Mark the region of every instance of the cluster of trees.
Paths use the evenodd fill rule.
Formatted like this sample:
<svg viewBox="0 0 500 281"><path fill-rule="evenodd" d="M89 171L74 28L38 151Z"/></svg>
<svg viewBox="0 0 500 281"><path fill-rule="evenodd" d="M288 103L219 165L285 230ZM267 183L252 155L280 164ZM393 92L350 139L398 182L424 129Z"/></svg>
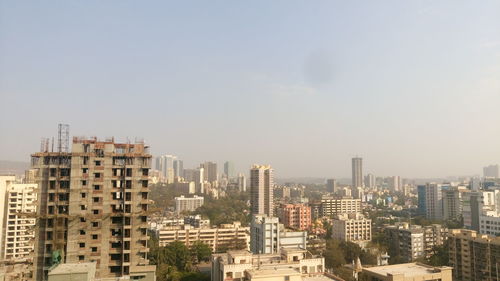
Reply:
<svg viewBox="0 0 500 281"><path fill-rule="evenodd" d="M205 204L192 213L202 215L202 217L210 219L211 225L218 225L228 223L232 223L235 221L240 221L244 227L250 223L250 211L247 202L249 199L248 193L242 193L236 192L234 193L228 193L226 197L217 199L205 198Z"/></svg>
<svg viewBox="0 0 500 281"><path fill-rule="evenodd" d="M195 271L193 265L203 262L209 262L212 252L211 247L201 242L195 242L189 247L180 241L173 242L164 247L159 246L157 237L152 232L149 243L150 247L150 253L149 257L150 263L157 266L156 274L158 281L189 281L193 280L209 281L211 276Z"/></svg>
<svg viewBox="0 0 500 281"><path fill-rule="evenodd" d="M150 197L154 202L152 207L163 211L173 207L175 204L174 198L183 194L175 191L172 186L164 183L159 183L151 186L150 188L151 192L150 193Z"/></svg>
<svg viewBox="0 0 500 281"><path fill-rule="evenodd" d="M322 253L325 259L325 267L333 270L333 272L342 278L346 280L352 280L352 271L343 267L344 264L355 262L359 256L362 264L366 264L375 265L377 262L377 257L373 254L369 252L364 250L358 245L354 243L350 242L342 241L335 239L328 239L326 242L326 251Z"/></svg>

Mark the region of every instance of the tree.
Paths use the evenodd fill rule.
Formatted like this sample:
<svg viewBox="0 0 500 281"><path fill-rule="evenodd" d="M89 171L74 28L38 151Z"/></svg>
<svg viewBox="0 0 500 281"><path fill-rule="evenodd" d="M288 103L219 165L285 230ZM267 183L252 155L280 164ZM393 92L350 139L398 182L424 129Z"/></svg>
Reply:
<svg viewBox="0 0 500 281"><path fill-rule="evenodd" d="M435 246L433 249L434 254L429 257L429 258L425 260L425 263L434 266L447 266L449 263L449 243L447 240L443 245Z"/></svg>
<svg viewBox="0 0 500 281"><path fill-rule="evenodd" d="M362 250L360 246L358 244L351 242L347 241L343 241L340 243L340 247L344 255L344 259L348 262L356 261L358 257L361 257Z"/></svg>
<svg viewBox="0 0 500 281"><path fill-rule="evenodd" d="M342 266L342 265L346 263L343 253L339 245L338 241L333 239L329 239L326 243L326 249L323 255L325 259L325 267L328 268L337 268Z"/></svg>
<svg viewBox="0 0 500 281"><path fill-rule="evenodd" d="M162 258L164 258L166 262L165 263L169 265L175 266L179 271L186 271L190 269L190 255L189 250L185 244L179 241L175 241L170 243L162 249L164 250Z"/></svg>
<svg viewBox="0 0 500 281"><path fill-rule="evenodd" d="M200 241L195 241L191 246L189 250L190 250L190 254L195 263L198 263L202 261L209 261L212 253L212 250L210 246Z"/></svg>

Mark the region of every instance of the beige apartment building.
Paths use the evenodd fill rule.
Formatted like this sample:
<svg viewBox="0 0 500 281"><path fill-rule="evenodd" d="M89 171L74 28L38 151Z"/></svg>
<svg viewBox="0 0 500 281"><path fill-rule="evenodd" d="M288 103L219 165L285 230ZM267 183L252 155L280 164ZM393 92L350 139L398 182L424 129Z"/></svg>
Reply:
<svg viewBox="0 0 500 281"><path fill-rule="evenodd" d="M214 281L236 280L241 281L245 280L250 281L264 281L285 280L294 281L313 280L323 280L324 272L324 258L311 255L305 249L282 249L280 253L272 254L253 254L248 251L229 251L223 254L216 254L212 255L212 261L211 280Z"/></svg>
<svg viewBox="0 0 500 281"><path fill-rule="evenodd" d="M148 278L155 275L155 266L148 266L149 262L147 258L148 248L147 222L149 199L148 177L151 164L149 149L143 142L129 143L116 143L113 138L101 142L94 138L74 138L70 153L69 140L63 141L69 135L68 129L60 126L58 152L49 151L47 146L40 152L32 154L31 167L37 170L36 181L39 187L37 216L39 221L36 232L35 255L35 280L46 280L49 268L58 263L73 263L96 262L96 278L116 278L134 276L134 278Z"/></svg>
<svg viewBox="0 0 500 281"><path fill-rule="evenodd" d="M495 281L500 279L500 237L497 237L485 234L480 234L472 230L458 229L450 230L449 239L449 265L453 267L453 272L454 280L459 281Z"/></svg>
<svg viewBox="0 0 500 281"><path fill-rule="evenodd" d="M362 271L362 278L359 280L370 281L452 281L452 267L434 267L418 263L406 263L404 264L400 264L363 268Z"/></svg>
<svg viewBox="0 0 500 281"><path fill-rule="evenodd" d="M244 243L247 250L250 240L249 227L242 227L239 221L232 224L223 224L218 227L194 227L188 224L163 228L158 231L159 245L164 246L172 242L177 241L183 242L184 244L188 246L197 241L200 241L210 246L214 252L220 247L230 245L236 243Z"/></svg>
<svg viewBox="0 0 500 281"><path fill-rule="evenodd" d="M321 203L320 212L321 216L328 216L330 217L338 214L353 213L360 213L362 210L361 199L354 199L351 197L342 197L326 196L321 197Z"/></svg>
<svg viewBox="0 0 500 281"><path fill-rule="evenodd" d="M348 241L360 244L363 246L367 243L372 240L372 230L371 219L366 218L360 213L356 213L352 214L341 214L336 216L332 223L332 238Z"/></svg>
<svg viewBox="0 0 500 281"><path fill-rule="evenodd" d="M260 215L265 214L269 216L273 216L274 207L273 202L274 174L274 170L268 165L267 166L261 165L253 165L250 171L250 187L251 191L250 195L251 207L251 213L255 215Z"/></svg>

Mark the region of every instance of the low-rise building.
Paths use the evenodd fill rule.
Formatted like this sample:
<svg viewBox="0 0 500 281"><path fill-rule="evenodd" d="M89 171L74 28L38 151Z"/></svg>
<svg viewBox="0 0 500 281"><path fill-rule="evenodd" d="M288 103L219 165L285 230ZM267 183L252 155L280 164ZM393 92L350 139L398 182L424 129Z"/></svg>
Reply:
<svg viewBox="0 0 500 281"><path fill-rule="evenodd" d="M452 267L434 267L418 263L406 263L404 264L400 264L363 268L362 271L363 280L370 281L422 281L426 280L431 281L452 281Z"/></svg>
<svg viewBox="0 0 500 281"><path fill-rule="evenodd" d="M198 241L202 242L210 246L214 252L223 247L230 247L236 244L244 246L244 249L248 249L248 245L250 240L249 231L249 227L243 227L240 222L235 222L232 224L222 224L218 227L195 227L189 224L180 225L180 226L165 227L157 231L160 246L164 246L172 242L177 241L183 242L185 245L189 246L195 242Z"/></svg>
<svg viewBox="0 0 500 281"><path fill-rule="evenodd" d="M324 258L317 256L313 256L304 249L281 249L280 253L268 254L254 254L248 251L229 251L223 254L216 254L212 255L211 281L238 280L256 281L259 280L279 280L302 281L307 280L311 277L320 277L324 276Z"/></svg>
<svg viewBox="0 0 500 281"><path fill-rule="evenodd" d="M327 196L323 196L321 200L321 212L320 210L322 216L333 216L338 214L351 213L357 213L361 212L361 199L354 199L351 197L341 197Z"/></svg>
<svg viewBox="0 0 500 281"><path fill-rule="evenodd" d="M175 202L175 211L178 215L179 214L184 211L193 211L202 206L204 202L204 198L203 197L194 195L193 197L184 197L182 194L180 197L176 197L174 198Z"/></svg>
<svg viewBox="0 0 500 281"><path fill-rule="evenodd" d="M371 241L372 236L371 219L366 218L360 213L356 213L352 214L341 214L336 216L332 223L332 238L341 239L339 240L348 241L361 244L363 247L367 242Z"/></svg>

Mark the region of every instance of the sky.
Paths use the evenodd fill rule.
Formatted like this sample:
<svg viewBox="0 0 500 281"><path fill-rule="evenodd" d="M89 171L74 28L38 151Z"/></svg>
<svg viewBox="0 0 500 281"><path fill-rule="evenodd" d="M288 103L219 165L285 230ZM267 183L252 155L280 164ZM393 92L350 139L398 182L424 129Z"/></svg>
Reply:
<svg viewBox="0 0 500 281"><path fill-rule="evenodd" d="M62 1L0 1L0 160L29 161L29 154L39 150L41 137L56 136L58 123L70 124L71 136L114 136L118 140L142 138L150 145L153 155L174 154L185 161L185 168L194 167L204 161L233 161L237 169L246 172L252 163L271 164L277 177L350 177L352 156L364 157L364 172L380 176L433 177L481 174L483 165L500 163L500 1L421 0L409 1L290 1L134 1Z"/></svg>

